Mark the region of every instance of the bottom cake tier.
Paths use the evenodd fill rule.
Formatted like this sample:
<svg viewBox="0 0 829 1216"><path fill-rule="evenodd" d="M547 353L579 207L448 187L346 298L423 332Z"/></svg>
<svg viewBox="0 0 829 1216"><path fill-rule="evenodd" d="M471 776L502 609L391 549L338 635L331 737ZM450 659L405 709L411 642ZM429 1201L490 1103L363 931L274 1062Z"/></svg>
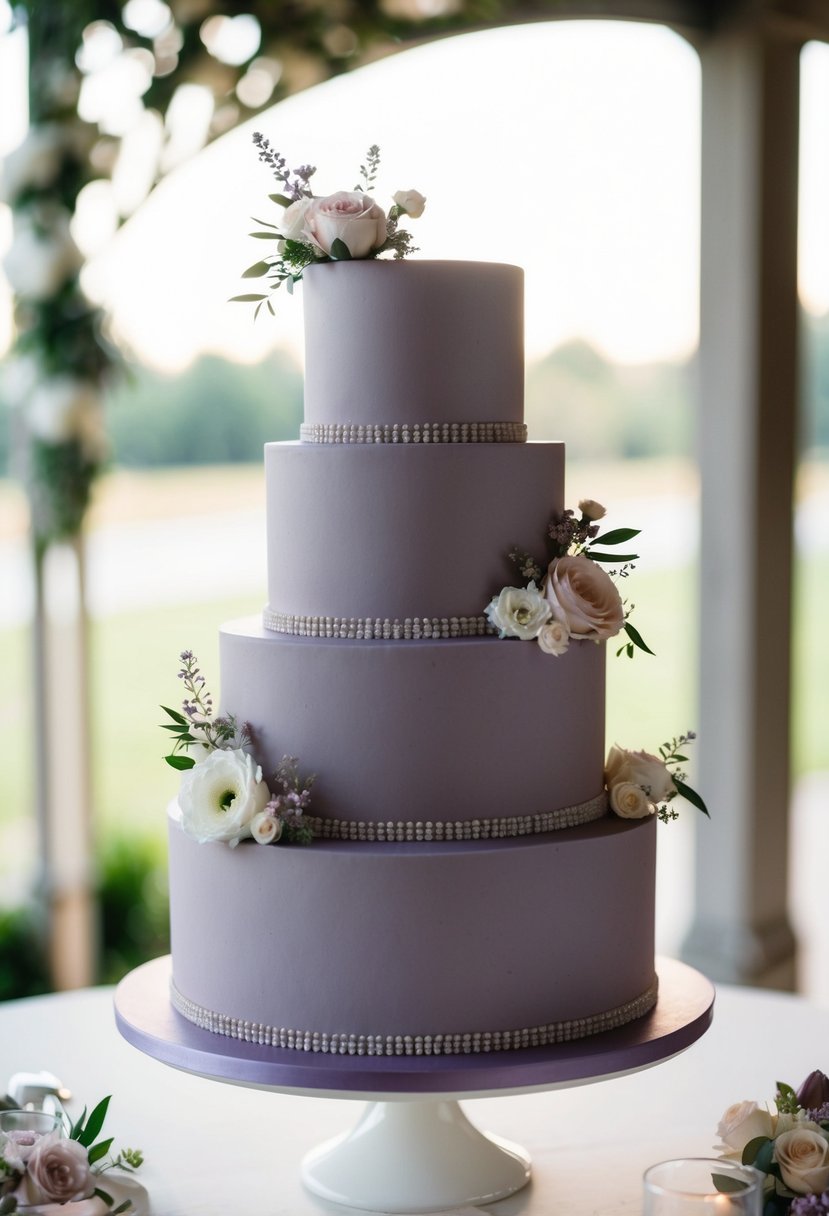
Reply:
<svg viewBox="0 0 829 1216"><path fill-rule="evenodd" d="M182 831L176 806L170 813L170 883L174 1005L190 1020L217 1033L283 1048L342 1053L395 1055L489 1051L541 1046L611 1029L646 1013L655 1002L654 937L655 819L628 821L608 817L583 826L532 837L449 843L361 843L318 841L309 846L198 844Z"/></svg>

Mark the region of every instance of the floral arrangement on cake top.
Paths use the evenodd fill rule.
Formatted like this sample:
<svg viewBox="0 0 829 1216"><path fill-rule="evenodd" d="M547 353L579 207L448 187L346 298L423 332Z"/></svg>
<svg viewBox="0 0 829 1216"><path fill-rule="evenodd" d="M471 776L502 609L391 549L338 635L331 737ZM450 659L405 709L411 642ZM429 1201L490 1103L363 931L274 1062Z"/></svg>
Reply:
<svg viewBox="0 0 829 1216"><path fill-rule="evenodd" d="M117 1206L107 1190L97 1184L97 1180L108 1171L116 1169L132 1173L143 1164L143 1156L140 1150L126 1148L112 1156L113 1138L99 1139L111 1099L107 1096L87 1115L86 1108L75 1124L58 1114L53 1118L43 1112L8 1111L9 1126L0 1129L0 1215L5 1216L18 1212L44 1216L115 1216L134 1207L128 1198ZM39 1120L45 1130L35 1130Z"/></svg>
<svg viewBox="0 0 829 1216"><path fill-rule="evenodd" d="M278 792L272 793L248 748L253 744L249 724L239 724L232 713L213 717L213 701L192 650L180 653L181 667L177 675L187 690L180 711L161 706L171 721L161 725L173 738L173 749L164 759L182 774L178 800L184 831L199 842L224 841L235 847L242 839L253 838L258 844L310 843L314 833L304 813L309 809L314 775L300 779L297 758L284 756L273 776L272 785Z"/></svg>
<svg viewBox="0 0 829 1216"><path fill-rule="evenodd" d="M508 554L526 583L524 587L504 587L485 609L486 616L501 638L513 637L523 640L535 640L545 653L556 657L565 653L573 641L605 641L625 631L628 641L617 651L632 657L636 648L653 653L627 618L633 606L626 607L614 580L602 567L602 563L618 563L617 579L627 577L638 555L610 553L593 546L613 547L624 544L640 534L638 529L620 528L600 534L598 523L606 514L605 508L593 499L579 502L579 516L569 509L550 521L547 531L547 556L543 561L517 548Z"/></svg>
<svg viewBox="0 0 829 1216"><path fill-rule="evenodd" d="M372 197L380 162L379 146L372 145L359 169L360 180L351 192L341 190L329 195L314 196L309 184L317 169L309 164L290 170L286 160L260 132L252 135L260 160L268 166L282 188L268 198L284 210L275 223L254 218L260 229L249 234L256 239L276 242L275 252L254 263L241 276L246 279L265 278L269 289L268 293L248 293L233 297L233 301L256 303L256 316L264 304L274 316L271 296L283 283L290 293L309 265L321 262L374 259L385 252L400 260L415 250L410 232L398 226L402 217L417 218L422 215L426 200L417 190L397 191L387 213Z"/></svg>
<svg viewBox="0 0 829 1216"><path fill-rule="evenodd" d="M717 1147L723 1158L735 1159L760 1171L765 1177L764 1216L829 1216L829 1078L822 1071L812 1071L796 1091L789 1085L778 1082L773 1106L760 1106L756 1101L741 1101L730 1106L722 1116L717 1131L721 1143Z"/></svg>
<svg viewBox="0 0 829 1216"><path fill-rule="evenodd" d="M660 746L659 757L645 751L631 751L613 744L605 762L605 785L611 810L621 818L636 819L655 814L663 823L678 819L678 812L668 804L679 794L709 818L709 813L701 796L687 784L686 775L680 766L688 761L682 750L697 737L694 732L689 731Z"/></svg>

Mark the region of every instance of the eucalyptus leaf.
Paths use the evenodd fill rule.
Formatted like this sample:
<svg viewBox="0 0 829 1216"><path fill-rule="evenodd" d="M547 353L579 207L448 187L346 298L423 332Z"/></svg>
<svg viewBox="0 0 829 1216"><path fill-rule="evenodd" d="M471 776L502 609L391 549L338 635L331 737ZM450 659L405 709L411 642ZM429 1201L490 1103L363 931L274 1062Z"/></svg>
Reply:
<svg viewBox="0 0 829 1216"><path fill-rule="evenodd" d="M255 309L254 314L254 322L258 317L259 313L262 307L264 300L260 300Z"/></svg>
<svg viewBox="0 0 829 1216"><path fill-rule="evenodd" d="M195 766L195 761L190 756L172 754L164 757L167 763L173 768L179 771L187 770Z"/></svg>
<svg viewBox="0 0 829 1216"><path fill-rule="evenodd" d="M710 814L705 803L699 794L689 786L675 777L673 777L673 782L679 794L699 810L705 815L710 818Z"/></svg>
<svg viewBox="0 0 829 1216"><path fill-rule="evenodd" d="M597 535L593 543L601 543L607 545L613 545L623 543L635 537L641 533L640 529L619 528L610 531L606 533Z"/></svg>
<svg viewBox="0 0 829 1216"><path fill-rule="evenodd" d="M115 1138L111 1138L101 1141L89 1149L88 1158L89 1164L93 1165L107 1155Z"/></svg>
<svg viewBox="0 0 829 1216"><path fill-rule="evenodd" d="M341 260L345 261L352 260L352 255L347 245L339 238L335 238L331 247L331 256L337 260Z"/></svg>
<svg viewBox="0 0 829 1216"><path fill-rule="evenodd" d="M589 558L594 561L601 563L617 563L632 562L638 560L639 554L607 554L589 549Z"/></svg>
<svg viewBox="0 0 829 1216"><path fill-rule="evenodd" d="M267 274L271 266L269 262L264 259L254 264L244 271L241 277L245 279L261 277Z"/></svg>
<svg viewBox="0 0 829 1216"><path fill-rule="evenodd" d="M103 1125L111 1098L111 1094L100 1101L92 1111L82 1131L78 1137L79 1143L86 1148L92 1145L99 1134Z"/></svg>
<svg viewBox="0 0 829 1216"><path fill-rule="evenodd" d="M712 1173L712 1182L717 1191L723 1193L733 1193L742 1191L748 1189L748 1183L744 1180L726 1174Z"/></svg>
<svg viewBox="0 0 829 1216"><path fill-rule="evenodd" d="M255 223L262 225L263 228L268 228L276 230L277 226L267 221L263 221L256 217L251 217Z"/></svg>
<svg viewBox="0 0 829 1216"><path fill-rule="evenodd" d="M255 239L270 240L277 240L282 239L281 234L275 230L271 232L264 232L260 231L256 232L252 232L247 235Z"/></svg>
<svg viewBox="0 0 829 1216"><path fill-rule="evenodd" d="M267 303L267 307L271 315L271 316L275 316L275 310L272 303L269 298L266 303Z"/></svg>
<svg viewBox="0 0 829 1216"><path fill-rule="evenodd" d="M294 200L292 200L286 196L281 194L276 193L274 194L269 194L268 198L272 201L284 207L288 207Z"/></svg>
<svg viewBox="0 0 829 1216"><path fill-rule="evenodd" d="M629 622L625 622L624 629L633 644L647 653L653 655L654 653L647 645L644 641L636 628Z"/></svg>
<svg viewBox="0 0 829 1216"><path fill-rule="evenodd" d="M254 302L263 300L267 298L264 294L243 294L229 298L229 302Z"/></svg>

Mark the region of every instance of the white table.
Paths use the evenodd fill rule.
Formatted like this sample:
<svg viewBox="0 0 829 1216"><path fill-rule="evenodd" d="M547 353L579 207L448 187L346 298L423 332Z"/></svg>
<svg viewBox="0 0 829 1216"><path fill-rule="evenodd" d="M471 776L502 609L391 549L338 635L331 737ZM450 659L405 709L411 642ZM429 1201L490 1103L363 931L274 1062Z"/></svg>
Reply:
<svg viewBox="0 0 829 1216"><path fill-rule="evenodd" d="M252 1091L179 1073L139 1053L120 1038L113 1023L112 989L97 989L0 1004L0 1087L13 1072L45 1069L56 1073L82 1102L93 1103L109 1092L114 1094L107 1126L119 1146L142 1147L147 1161L139 1176L151 1194L153 1216L301 1216L338 1211L305 1193L299 1181L299 1161L309 1149L356 1123L362 1107L355 1102ZM534 1172L532 1185L511 1198L481 1210L496 1216L624 1216L641 1212L641 1174L648 1164L673 1156L710 1155L720 1114L730 1103L744 1098L771 1099L778 1079L797 1085L816 1066L829 1072L829 1012L792 996L722 987L718 994L713 1028L686 1053L643 1073L564 1091L470 1100L463 1105L477 1126L524 1145L532 1156Z"/></svg>

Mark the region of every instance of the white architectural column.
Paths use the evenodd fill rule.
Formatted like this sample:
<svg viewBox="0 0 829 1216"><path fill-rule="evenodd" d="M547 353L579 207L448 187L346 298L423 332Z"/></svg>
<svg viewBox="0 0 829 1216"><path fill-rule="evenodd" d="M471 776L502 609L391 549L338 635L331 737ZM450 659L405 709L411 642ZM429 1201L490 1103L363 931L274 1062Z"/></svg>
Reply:
<svg viewBox="0 0 829 1216"><path fill-rule="evenodd" d="M796 244L799 73L800 44L774 22L753 21L748 26L719 32L700 48L703 80L700 407L702 498L700 726L698 781L713 818L697 825L696 916L682 953L714 979L789 987L794 983L795 944L787 913L792 539L792 503L797 423L797 323Z"/></svg>

